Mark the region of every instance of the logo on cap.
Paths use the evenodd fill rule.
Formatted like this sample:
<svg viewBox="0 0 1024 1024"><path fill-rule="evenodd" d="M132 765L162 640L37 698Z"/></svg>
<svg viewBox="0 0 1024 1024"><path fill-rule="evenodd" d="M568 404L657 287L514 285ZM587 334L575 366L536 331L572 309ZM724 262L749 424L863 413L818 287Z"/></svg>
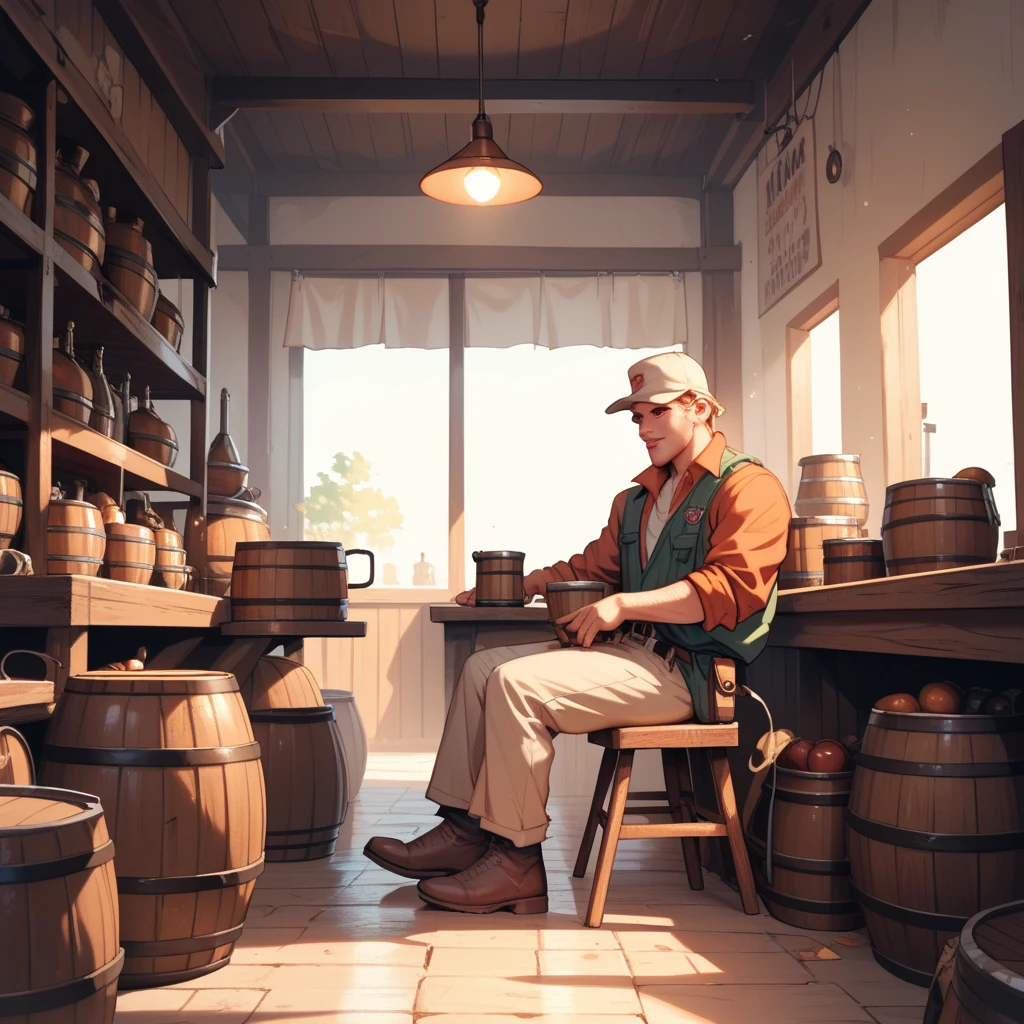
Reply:
<svg viewBox="0 0 1024 1024"><path fill-rule="evenodd" d="M694 525L699 522L704 513L705 509L701 507L689 507L684 512L684 518L689 525Z"/></svg>
<svg viewBox="0 0 1024 1024"><path fill-rule="evenodd" d="M637 374L632 377L630 382L631 386L631 393L635 393L643 386L644 380L644 374Z"/></svg>

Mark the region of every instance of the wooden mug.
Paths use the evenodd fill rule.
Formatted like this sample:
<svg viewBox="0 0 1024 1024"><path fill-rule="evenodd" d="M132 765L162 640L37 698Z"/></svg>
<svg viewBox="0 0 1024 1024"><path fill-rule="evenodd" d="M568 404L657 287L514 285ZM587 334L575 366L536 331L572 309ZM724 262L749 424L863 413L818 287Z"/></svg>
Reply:
<svg viewBox="0 0 1024 1024"><path fill-rule="evenodd" d="M556 620L600 600L608 595L609 589L608 585L597 581L576 581L548 583L546 587L549 618L562 647L579 646L576 632L558 624ZM603 631L598 634L599 639L607 639L613 634Z"/></svg>

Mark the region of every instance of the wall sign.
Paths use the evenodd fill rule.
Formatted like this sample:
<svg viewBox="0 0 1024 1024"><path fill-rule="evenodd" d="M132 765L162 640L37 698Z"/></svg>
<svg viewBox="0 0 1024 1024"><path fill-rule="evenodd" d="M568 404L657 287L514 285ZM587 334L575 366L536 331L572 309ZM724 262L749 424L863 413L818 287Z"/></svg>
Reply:
<svg viewBox="0 0 1024 1024"><path fill-rule="evenodd" d="M796 130L792 140L786 148L768 160L764 168L758 171L758 259L759 317L802 280L821 265L821 255L818 222L814 135L813 120L806 120Z"/></svg>

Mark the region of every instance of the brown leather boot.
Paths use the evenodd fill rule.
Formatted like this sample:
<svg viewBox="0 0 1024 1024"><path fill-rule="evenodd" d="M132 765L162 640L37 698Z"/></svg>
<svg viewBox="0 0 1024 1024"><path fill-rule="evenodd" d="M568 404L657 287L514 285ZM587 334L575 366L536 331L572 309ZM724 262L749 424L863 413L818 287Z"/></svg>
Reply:
<svg viewBox="0 0 1024 1024"><path fill-rule="evenodd" d="M378 865L403 877L417 879L432 879L456 874L475 863L486 853L491 835L484 832L473 834L446 817L438 826L408 843L393 838L375 837L368 842L363 851L365 856Z"/></svg>
<svg viewBox="0 0 1024 1024"><path fill-rule="evenodd" d="M428 902L450 910L482 914L510 908L514 914L545 914L548 909L546 874L539 844L520 850L504 839L493 837L486 854L473 866L452 876L421 881L417 888L422 898Z"/></svg>

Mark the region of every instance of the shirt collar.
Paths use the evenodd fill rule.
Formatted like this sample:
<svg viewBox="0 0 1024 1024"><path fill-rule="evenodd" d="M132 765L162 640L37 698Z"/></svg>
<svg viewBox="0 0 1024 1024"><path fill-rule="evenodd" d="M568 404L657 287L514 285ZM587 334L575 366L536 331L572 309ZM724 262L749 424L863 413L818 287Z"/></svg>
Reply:
<svg viewBox="0 0 1024 1024"><path fill-rule="evenodd" d="M721 464L726 444L725 434L716 431L708 445L691 463L691 467L697 467L710 473L717 477L721 475ZM633 479L633 482L639 484L649 493L657 496L670 476L670 469L661 467L650 466ZM699 474L694 471L693 476L695 481Z"/></svg>

